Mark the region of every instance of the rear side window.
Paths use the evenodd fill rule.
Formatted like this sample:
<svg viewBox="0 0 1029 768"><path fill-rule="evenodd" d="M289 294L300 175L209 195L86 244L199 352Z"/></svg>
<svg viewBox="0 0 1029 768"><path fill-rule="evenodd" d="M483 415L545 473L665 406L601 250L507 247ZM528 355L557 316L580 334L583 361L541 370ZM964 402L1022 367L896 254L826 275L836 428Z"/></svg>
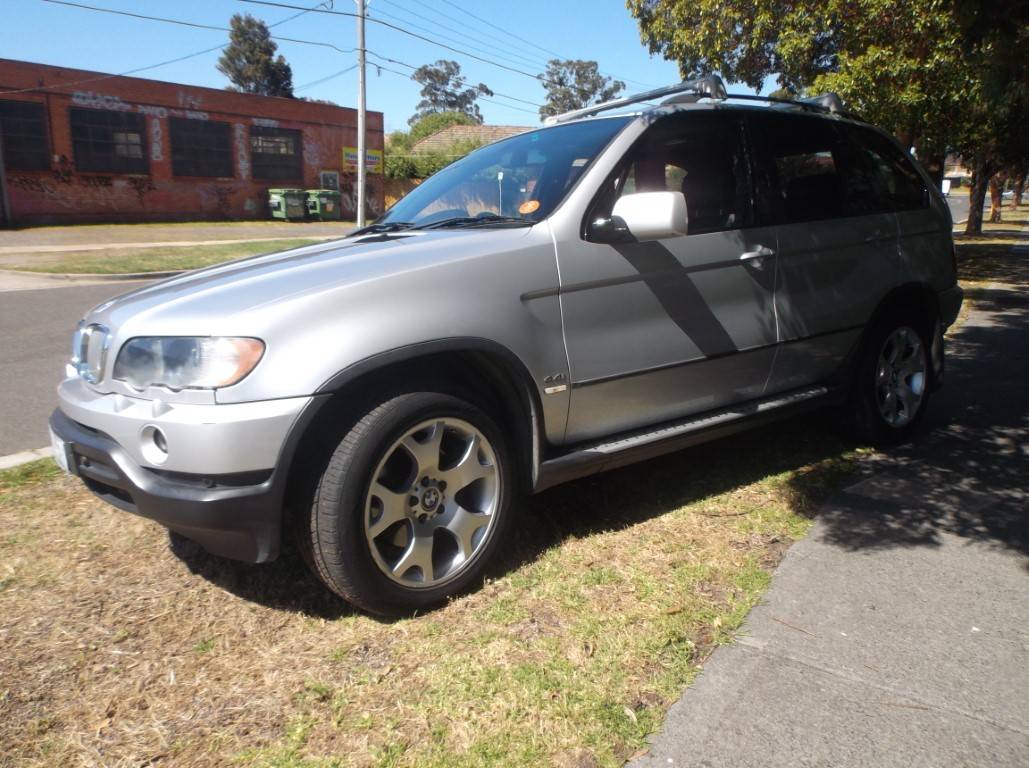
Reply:
<svg viewBox="0 0 1029 768"><path fill-rule="evenodd" d="M603 204L603 215L608 215L617 197L623 194L657 191L681 191L686 199L688 234L708 233L743 228L751 223L751 202L749 168L741 122L733 116L694 113L665 119L650 129L635 145L614 184L614 194Z"/></svg>
<svg viewBox="0 0 1029 768"><path fill-rule="evenodd" d="M828 120L807 118L802 116L768 114L756 117L756 143L761 149L764 183L761 207L765 217L777 222L792 223L837 218L847 215L844 203L839 141L833 125Z"/></svg>
<svg viewBox="0 0 1029 768"><path fill-rule="evenodd" d="M886 137L873 130L853 125L843 125L842 128L849 144L861 159L862 164L874 170L876 192L883 200L882 206L887 210L900 211L912 210L926 207L929 203L928 192L921 176L915 168L910 157Z"/></svg>

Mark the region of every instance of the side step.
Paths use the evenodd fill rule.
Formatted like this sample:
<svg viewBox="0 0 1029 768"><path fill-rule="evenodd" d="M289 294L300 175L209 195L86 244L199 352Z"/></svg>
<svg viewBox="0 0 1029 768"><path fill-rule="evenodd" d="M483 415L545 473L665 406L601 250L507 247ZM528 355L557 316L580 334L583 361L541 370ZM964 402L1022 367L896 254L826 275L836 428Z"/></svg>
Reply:
<svg viewBox="0 0 1029 768"><path fill-rule="evenodd" d="M827 404L832 390L822 386L796 390L769 398L751 401L646 430L627 433L617 438L586 446L563 455L544 461L540 466L534 491L538 492L558 484L640 461L725 436Z"/></svg>

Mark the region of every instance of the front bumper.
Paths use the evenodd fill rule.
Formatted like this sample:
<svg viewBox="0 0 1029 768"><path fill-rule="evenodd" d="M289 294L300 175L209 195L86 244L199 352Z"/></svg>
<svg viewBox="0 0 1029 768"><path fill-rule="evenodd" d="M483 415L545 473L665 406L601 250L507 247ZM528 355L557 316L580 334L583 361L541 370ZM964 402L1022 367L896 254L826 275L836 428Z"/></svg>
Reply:
<svg viewBox="0 0 1029 768"><path fill-rule="evenodd" d="M97 392L76 375L62 381L58 388L58 404L61 411L75 422L107 435L139 466L169 472L203 475L230 475L274 468L285 440L297 418L311 402L312 397L299 397L231 404L195 404L128 397L122 394ZM148 450L147 430L160 429L167 441L167 451L163 454Z"/></svg>
<svg viewBox="0 0 1029 768"><path fill-rule="evenodd" d="M271 469L229 474L188 474L149 468L138 464L126 449L109 435L73 420L58 407L50 416L50 429L63 442L69 470L80 478L96 496L118 508L150 519L198 543L212 554L248 562L265 562L277 558L280 548L284 501L290 468L303 436L329 396L312 397L291 425Z"/></svg>

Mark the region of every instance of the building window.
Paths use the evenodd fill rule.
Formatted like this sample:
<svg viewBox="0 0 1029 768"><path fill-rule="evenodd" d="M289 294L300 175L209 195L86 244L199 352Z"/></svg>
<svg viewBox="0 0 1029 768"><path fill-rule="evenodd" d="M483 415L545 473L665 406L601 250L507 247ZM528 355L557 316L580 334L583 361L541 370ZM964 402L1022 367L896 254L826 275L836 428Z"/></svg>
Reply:
<svg viewBox="0 0 1029 768"><path fill-rule="evenodd" d="M277 180L302 180L302 163L301 148L302 134L299 130L251 126L251 151L252 171L254 179Z"/></svg>
<svg viewBox="0 0 1029 768"><path fill-rule="evenodd" d="M0 102L0 133L3 143L3 160L6 168L10 170L48 170L50 166L49 149L45 125L43 104L34 102L5 100Z"/></svg>
<svg viewBox="0 0 1029 768"><path fill-rule="evenodd" d="M221 177L230 177L234 176L230 131L229 123L177 118L170 118L170 128L173 176Z"/></svg>
<svg viewBox="0 0 1029 768"><path fill-rule="evenodd" d="M144 135L145 123L143 115L134 113L75 108L70 108L70 120L74 155L77 170L88 172L132 173L143 174L150 172Z"/></svg>
<svg viewBox="0 0 1029 768"><path fill-rule="evenodd" d="M339 191L339 172L335 171L321 171L319 176L320 178L320 188L325 189Z"/></svg>

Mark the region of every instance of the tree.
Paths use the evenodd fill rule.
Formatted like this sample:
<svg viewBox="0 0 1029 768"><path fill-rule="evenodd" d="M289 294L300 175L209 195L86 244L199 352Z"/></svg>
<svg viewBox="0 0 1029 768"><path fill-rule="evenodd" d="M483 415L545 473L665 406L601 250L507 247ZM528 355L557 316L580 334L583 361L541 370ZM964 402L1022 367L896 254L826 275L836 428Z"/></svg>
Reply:
<svg viewBox="0 0 1029 768"><path fill-rule="evenodd" d="M602 75L599 71L597 61L551 59L548 63L545 73L539 76L546 90L546 103L540 108L539 113L541 118L582 108L613 99L625 88L625 83Z"/></svg>
<svg viewBox="0 0 1029 768"><path fill-rule="evenodd" d="M409 119L409 124L413 125L431 113L456 112L467 115L476 123L482 124L483 119L476 101L479 96L493 96L493 91L483 83L470 86L461 74L461 67L457 62L448 60L438 60L434 65L422 65L412 74L412 78L422 85L421 100L418 104L416 114Z"/></svg>
<svg viewBox="0 0 1029 768"><path fill-rule="evenodd" d="M229 78L232 84L229 88L245 93L293 98L292 69L281 54L276 57L277 45L271 38L266 23L247 14L234 14L230 23L230 40L218 62L217 69Z"/></svg>
<svg viewBox="0 0 1029 768"><path fill-rule="evenodd" d="M972 161L979 183L973 184L980 213L989 178L1005 164L999 158L1018 156L1017 118L1027 81L1023 64L1029 44L1024 17L1029 3L1020 0L761 0L626 0L651 51L678 62L683 78L719 71L725 78L757 88L773 74L784 89L838 92L850 109L893 131L904 147L911 148L939 181L946 149L955 148ZM970 232L980 225L974 214L969 219ZM992 85L1007 80L1008 89ZM1005 73L1002 79L993 78L997 70Z"/></svg>

